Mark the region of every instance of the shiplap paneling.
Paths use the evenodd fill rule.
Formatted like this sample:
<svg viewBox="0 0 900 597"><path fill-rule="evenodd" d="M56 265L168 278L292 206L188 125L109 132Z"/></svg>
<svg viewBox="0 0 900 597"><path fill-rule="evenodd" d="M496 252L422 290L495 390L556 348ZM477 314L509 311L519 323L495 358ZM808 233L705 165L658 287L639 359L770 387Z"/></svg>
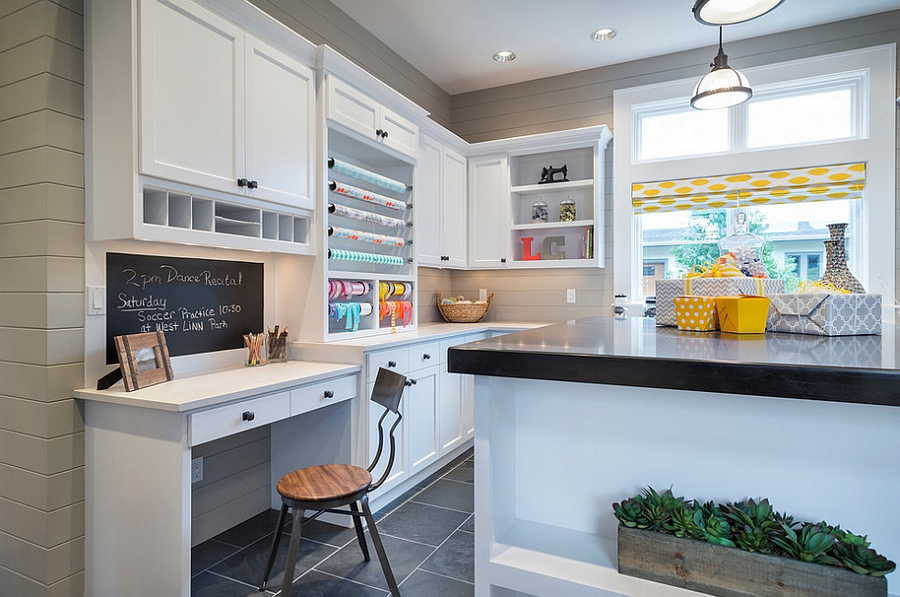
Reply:
<svg viewBox="0 0 900 597"><path fill-rule="evenodd" d="M436 293L440 292L445 296L452 291L452 270L436 268L420 267L418 271L418 280L417 299L419 307L418 312L418 324L445 322L436 306Z"/></svg>

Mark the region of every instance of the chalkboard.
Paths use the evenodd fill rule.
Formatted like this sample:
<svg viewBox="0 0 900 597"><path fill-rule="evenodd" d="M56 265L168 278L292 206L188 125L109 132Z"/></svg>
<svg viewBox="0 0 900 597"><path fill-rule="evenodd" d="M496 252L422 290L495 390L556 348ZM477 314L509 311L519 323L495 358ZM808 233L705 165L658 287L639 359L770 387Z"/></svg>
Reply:
<svg viewBox="0 0 900 597"><path fill-rule="evenodd" d="M263 264L259 263L115 253L108 253L106 263L107 323L107 364L118 364L113 338L120 335L164 330L170 356L243 348L243 334L264 332L263 297Z"/></svg>

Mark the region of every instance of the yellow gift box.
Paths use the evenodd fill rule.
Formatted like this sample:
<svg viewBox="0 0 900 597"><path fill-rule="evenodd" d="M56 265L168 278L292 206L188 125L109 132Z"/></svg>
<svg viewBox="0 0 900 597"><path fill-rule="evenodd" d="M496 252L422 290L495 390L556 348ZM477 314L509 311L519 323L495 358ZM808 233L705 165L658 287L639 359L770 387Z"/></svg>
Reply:
<svg viewBox="0 0 900 597"><path fill-rule="evenodd" d="M676 324L680 330L695 331L713 331L719 328L717 314L716 301L715 297L690 295L691 296L678 296L674 298L674 306L676 317Z"/></svg>
<svg viewBox="0 0 900 597"><path fill-rule="evenodd" d="M739 295L737 296L724 296L716 297L716 302L720 327L721 331L733 333L765 333L770 299L766 297L747 295Z"/></svg>

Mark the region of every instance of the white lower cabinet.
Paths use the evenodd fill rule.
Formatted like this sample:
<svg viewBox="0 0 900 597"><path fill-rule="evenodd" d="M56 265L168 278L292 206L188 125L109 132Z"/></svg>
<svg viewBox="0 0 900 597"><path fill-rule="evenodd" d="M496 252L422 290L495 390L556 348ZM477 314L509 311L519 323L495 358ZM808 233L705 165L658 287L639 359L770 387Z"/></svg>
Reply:
<svg viewBox="0 0 900 597"><path fill-rule="evenodd" d="M413 383L408 388L405 395L407 424L406 432L409 475L414 475L436 461L440 453L438 438L438 402L440 385L439 380L440 369L436 364L427 368L410 372L409 381Z"/></svg>

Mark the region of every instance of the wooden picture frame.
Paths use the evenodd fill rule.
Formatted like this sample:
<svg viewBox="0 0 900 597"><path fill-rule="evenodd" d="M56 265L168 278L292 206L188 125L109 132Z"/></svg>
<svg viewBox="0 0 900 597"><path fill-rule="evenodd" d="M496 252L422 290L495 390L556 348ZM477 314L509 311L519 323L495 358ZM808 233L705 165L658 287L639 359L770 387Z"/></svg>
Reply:
<svg viewBox="0 0 900 597"><path fill-rule="evenodd" d="M126 391L131 391L174 379L164 333L160 331L154 332L116 336L114 340Z"/></svg>

